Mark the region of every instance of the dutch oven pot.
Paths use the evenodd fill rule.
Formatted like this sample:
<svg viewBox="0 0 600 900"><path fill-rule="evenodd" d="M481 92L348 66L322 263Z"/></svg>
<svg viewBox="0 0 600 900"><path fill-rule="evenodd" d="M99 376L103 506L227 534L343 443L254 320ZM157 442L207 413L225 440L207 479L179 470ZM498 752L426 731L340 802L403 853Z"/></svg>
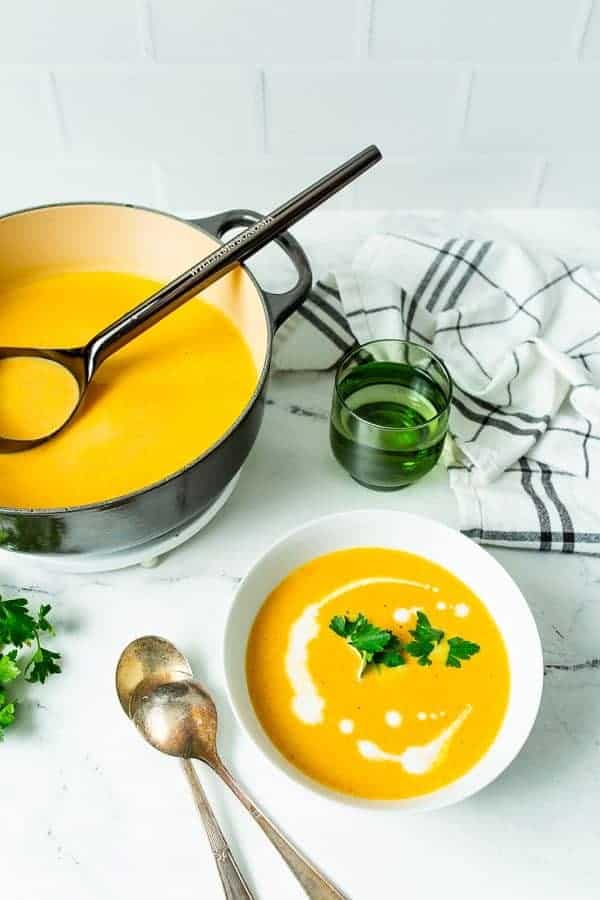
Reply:
<svg viewBox="0 0 600 900"><path fill-rule="evenodd" d="M308 259L297 241L286 232L277 241L295 265L299 277L294 288L278 295L263 290L245 266L240 266L202 293L203 299L222 309L234 320L250 349L259 375L255 391L240 415L219 441L183 468L160 481L135 492L95 504L51 509L16 509L0 507L0 546L6 549L39 554L108 553L131 548L167 534L195 520L216 503L238 473L255 441L263 417L264 395L271 358L273 333L304 300L313 281ZM262 217L250 210L232 210L208 218L186 221L162 212L136 206L102 203L75 203L34 208L0 217L0 282L36 268L104 270L131 272L165 283L216 248L222 235L230 229L251 224ZM189 415L202 415L202 397ZM23 465L27 466L27 451L23 452ZM118 467L118 458L106 462Z"/></svg>

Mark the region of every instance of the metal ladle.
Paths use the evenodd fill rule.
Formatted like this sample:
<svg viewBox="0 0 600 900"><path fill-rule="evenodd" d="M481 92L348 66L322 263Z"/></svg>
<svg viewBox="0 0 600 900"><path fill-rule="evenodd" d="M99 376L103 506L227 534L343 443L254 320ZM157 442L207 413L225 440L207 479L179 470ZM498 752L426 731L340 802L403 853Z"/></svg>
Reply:
<svg viewBox="0 0 600 900"><path fill-rule="evenodd" d="M135 640L126 647L119 660L116 672L116 687L119 700L126 714L131 717L132 699L138 690L144 695L150 692L159 685L174 682L191 677L193 673L186 657L181 654L174 645L162 638L154 636L146 636ZM191 789L194 800L203 822L227 900L255 900L247 885L216 819L211 806L190 760L182 759L181 764Z"/></svg>
<svg viewBox="0 0 600 900"><path fill-rule="evenodd" d="M72 398L65 406L63 419L61 408L56 415L56 424L48 424L49 432L38 435L0 434L0 452L22 451L39 445L60 432L70 423L80 408L90 383L99 367L108 357L153 326L205 288L215 282L258 251L381 159L381 152L373 145L368 147L218 248L137 306L101 331L83 347L68 349L55 349L0 347L0 367L5 360L22 360L33 357L39 360L45 360L48 366L60 366L70 378L69 385L73 387Z"/></svg>
<svg viewBox="0 0 600 900"><path fill-rule="evenodd" d="M196 759L206 763L226 784L249 812L288 865L311 900L347 900L344 895L299 852L257 806L241 787L223 763L218 753L216 743L218 717L215 705L209 694L196 681L185 679L159 685L148 691L144 684L140 684L132 696L130 704L132 719L143 736L151 745L162 752L185 760Z"/></svg>

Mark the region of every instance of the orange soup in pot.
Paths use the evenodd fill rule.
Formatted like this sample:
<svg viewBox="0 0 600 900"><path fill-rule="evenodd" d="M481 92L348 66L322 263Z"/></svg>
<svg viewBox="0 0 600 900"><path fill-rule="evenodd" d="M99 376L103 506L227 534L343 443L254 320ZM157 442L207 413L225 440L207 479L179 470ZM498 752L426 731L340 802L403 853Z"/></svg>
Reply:
<svg viewBox="0 0 600 900"><path fill-rule="evenodd" d="M266 599L253 624L247 646L246 669L250 696L261 726L282 754L304 774L335 791L363 798L389 800L414 797L442 788L468 772L490 748L503 722L509 700L510 678L508 655L498 627L483 602L451 572L424 558L397 550L359 547L323 555L294 570Z"/></svg>
<svg viewBox="0 0 600 900"><path fill-rule="evenodd" d="M195 298L107 360L94 377L80 412L62 434L37 447L23 452L0 455L0 506L20 508L45 508L80 505L111 499L150 485L177 471L211 447L233 424L251 398L257 384L257 373L250 349L235 323L221 309ZM0 284L0 346L80 347L101 329L157 290L161 285L144 277L120 272L71 271L38 273ZM35 407L30 403L28 434L47 433L47 421L54 407L66 402L62 393L69 389L57 379L49 378L44 385L45 404ZM0 398L0 418L23 428L22 411L24 395L7 387ZM11 375L7 365L0 372L0 384Z"/></svg>

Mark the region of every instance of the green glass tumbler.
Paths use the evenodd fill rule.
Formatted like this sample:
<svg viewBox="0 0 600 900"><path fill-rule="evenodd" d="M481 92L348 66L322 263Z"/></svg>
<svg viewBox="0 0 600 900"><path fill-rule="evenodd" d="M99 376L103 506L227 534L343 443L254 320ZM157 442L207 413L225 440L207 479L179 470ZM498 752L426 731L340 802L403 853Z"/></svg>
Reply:
<svg viewBox="0 0 600 900"><path fill-rule="evenodd" d="M439 460L447 432L452 392L451 377L444 363L428 349L412 342L391 339L372 341L349 350L339 364L335 378L330 424L330 440L334 456L353 478L361 484L374 490L395 490L413 484L430 471Z"/></svg>

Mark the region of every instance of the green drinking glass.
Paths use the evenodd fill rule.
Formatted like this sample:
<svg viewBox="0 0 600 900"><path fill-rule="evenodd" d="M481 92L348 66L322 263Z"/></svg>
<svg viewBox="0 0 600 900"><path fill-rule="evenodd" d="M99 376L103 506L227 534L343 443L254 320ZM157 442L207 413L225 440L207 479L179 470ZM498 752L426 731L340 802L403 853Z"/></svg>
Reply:
<svg viewBox="0 0 600 900"><path fill-rule="evenodd" d="M330 440L334 456L357 482L374 490L396 490L415 483L435 466L441 454L447 431L452 391L452 381L446 366L436 355L422 346L411 342L391 339L372 341L349 350L339 364L335 378L330 425Z"/></svg>

